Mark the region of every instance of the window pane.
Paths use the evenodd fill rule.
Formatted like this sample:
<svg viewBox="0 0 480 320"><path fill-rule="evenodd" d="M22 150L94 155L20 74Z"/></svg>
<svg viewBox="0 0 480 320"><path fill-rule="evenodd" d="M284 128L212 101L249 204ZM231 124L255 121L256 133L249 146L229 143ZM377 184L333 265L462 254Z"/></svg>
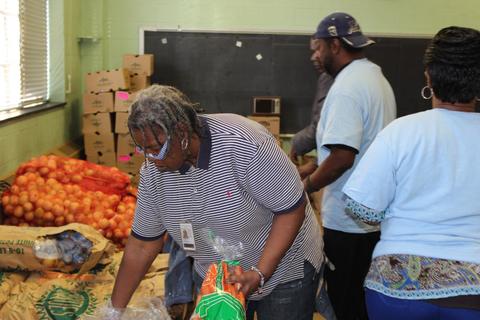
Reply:
<svg viewBox="0 0 480 320"><path fill-rule="evenodd" d="M47 20L47 1L43 0L20 0L20 21L21 31L20 46L22 90L21 91L21 102L25 105L33 102L44 101L48 99L48 35Z"/></svg>
<svg viewBox="0 0 480 320"><path fill-rule="evenodd" d="M20 103L21 80L20 73L20 25L18 13L19 12L18 1L2 0L0 3L0 98L0 110L15 107Z"/></svg>
<svg viewBox="0 0 480 320"><path fill-rule="evenodd" d="M48 0L0 0L0 111L16 108L23 107L35 102L44 102L48 100Z"/></svg>

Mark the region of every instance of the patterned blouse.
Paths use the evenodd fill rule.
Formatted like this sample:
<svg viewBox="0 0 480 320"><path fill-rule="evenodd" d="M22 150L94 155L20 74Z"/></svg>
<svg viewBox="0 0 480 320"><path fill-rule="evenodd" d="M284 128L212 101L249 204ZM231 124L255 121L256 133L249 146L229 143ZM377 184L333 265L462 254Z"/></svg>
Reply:
<svg viewBox="0 0 480 320"><path fill-rule="evenodd" d="M365 281L365 286L370 289L392 297L403 299L436 299L460 296L475 295L480 296L480 264L412 255L397 254L379 256L373 259ZM375 224L379 223L385 218L385 211L379 211L368 208L348 197L346 210L356 218L366 223Z"/></svg>

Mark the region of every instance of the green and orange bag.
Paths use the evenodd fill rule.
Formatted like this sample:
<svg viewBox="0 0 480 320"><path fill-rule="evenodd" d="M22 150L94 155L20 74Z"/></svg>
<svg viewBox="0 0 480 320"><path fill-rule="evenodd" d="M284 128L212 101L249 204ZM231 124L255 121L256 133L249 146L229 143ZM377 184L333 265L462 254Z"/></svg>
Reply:
<svg viewBox="0 0 480 320"><path fill-rule="evenodd" d="M222 261L210 265L201 287L199 295L197 299L197 304L192 320L246 320L245 305L245 297L241 291L237 290L237 284L228 282L228 278L232 273L237 275L243 272L238 259L242 256L243 244L232 245L222 238L210 236L209 242L211 243L215 251L223 257Z"/></svg>
<svg viewBox="0 0 480 320"><path fill-rule="evenodd" d="M230 272L241 273L242 271L238 261L222 261L216 264L212 264L209 269L202 285L195 310L195 316L191 319L198 320L222 319L235 320L245 320L245 298L243 294L235 288L236 284L230 283L227 280Z"/></svg>

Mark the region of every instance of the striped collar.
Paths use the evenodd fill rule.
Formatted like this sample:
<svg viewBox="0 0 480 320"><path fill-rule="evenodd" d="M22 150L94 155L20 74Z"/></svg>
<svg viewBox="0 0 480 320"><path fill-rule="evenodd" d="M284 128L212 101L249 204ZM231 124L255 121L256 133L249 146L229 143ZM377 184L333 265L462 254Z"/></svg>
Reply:
<svg viewBox="0 0 480 320"><path fill-rule="evenodd" d="M200 148L197 163L197 167L204 170L208 170L209 166L211 151L212 144L211 133L207 121L206 117L199 116L200 126ZM179 169L180 174L184 174L190 169L191 165L185 162Z"/></svg>

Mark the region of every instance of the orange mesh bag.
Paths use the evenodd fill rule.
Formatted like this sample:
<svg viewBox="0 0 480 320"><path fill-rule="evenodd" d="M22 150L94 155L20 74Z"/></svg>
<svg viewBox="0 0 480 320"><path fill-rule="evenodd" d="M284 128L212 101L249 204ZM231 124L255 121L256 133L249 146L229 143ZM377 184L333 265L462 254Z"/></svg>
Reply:
<svg viewBox="0 0 480 320"><path fill-rule="evenodd" d="M16 172L17 177L29 172L38 173L45 178L53 178L63 184L71 183L80 185L84 190L97 191L101 191L108 194L126 195L126 187L130 184L130 179L128 175L122 172L118 168L103 166L86 161L77 159L48 155L50 156L41 156L33 159L21 165Z"/></svg>
<svg viewBox="0 0 480 320"><path fill-rule="evenodd" d="M99 231L103 235L119 245L124 245L130 233L130 229L133 219L136 200L136 189L129 184L129 176L121 172L116 168L106 167L81 160L50 155L35 158L23 164L18 168L13 184L2 193L2 207L6 218L3 224L25 226L61 226L69 223L76 222L90 225Z"/></svg>

